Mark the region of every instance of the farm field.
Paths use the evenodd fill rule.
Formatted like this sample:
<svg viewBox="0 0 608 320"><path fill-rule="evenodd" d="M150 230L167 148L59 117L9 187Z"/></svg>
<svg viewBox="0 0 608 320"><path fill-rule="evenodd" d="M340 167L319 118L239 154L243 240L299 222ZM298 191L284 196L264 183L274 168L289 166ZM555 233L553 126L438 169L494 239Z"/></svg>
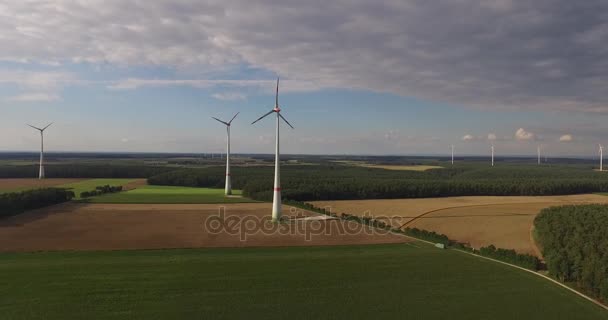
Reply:
<svg viewBox="0 0 608 320"><path fill-rule="evenodd" d="M15 192L45 187L54 187L66 184L76 183L87 179L71 178L50 178L41 180L36 178L2 178L0 181L0 193Z"/></svg>
<svg viewBox="0 0 608 320"><path fill-rule="evenodd" d="M418 228L445 234L450 238L470 245L475 248L492 244L502 248L513 249L520 253L529 253L540 257L540 253L532 239L531 232L535 216L544 208L558 205L592 203L608 203L608 197L597 195L570 195L568 196L508 197L461 197L410 199L372 200L340 201L318 201L310 202L318 207L331 208L334 213L346 212L351 214L381 216L395 227L405 227Z"/></svg>
<svg viewBox="0 0 608 320"><path fill-rule="evenodd" d="M125 186L130 184L136 181L136 179L87 179L81 181L70 183L63 184L56 186L59 187L69 189L73 191L77 199L80 197L80 193L86 191L90 191L94 190L98 186L103 186L107 185L114 186Z"/></svg>
<svg viewBox="0 0 608 320"><path fill-rule="evenodd" d="M425 171L431 169L438 169L444 167L433 165L389 165L371 164L366 162L360 161L340 160L333 162L349 165L367 168L371 168L391 170L419 171Z"/></svg>
<svg viewBox="0 0 608 320"><path fill-rule="evenodd" d="M0 266L0 294L3 298L0 311L4 318L51 319L168 319L235 318L294 319L368 319L372 318L423 319L470 319L608 319L606 311L564 289L531 274L497 263L449 250L439 250L424 244L409 244L321 247L200 249L81 252L14 253L0 254L3 262Z"/></svg>
<svg viewBox="0 0 608 320"><path fill-rule="evenodd" d="M233 196L227 197L224 194L224 189L185 187L144 185L132 190L124 192L109 194L91 198L89 201L95 203L156 204L189 203L193 204L212 203L239 203L256 202L250 199L242 197L240 190L233 190Z"/></svg>
<svg viewBox="0 0 608 320"><path fill-rule="evenodd" d="M359 224L340 220L300 220L278 225L270 223L271 203L211 204L96 204L72 202L27 212L0 220L0 251L91 250L144 249L211 247L303 246L316 245L337 245L408 242L408 238L390 234L381 234ZM220 213L230 222L230 230L224 229L215 232L205 223L209 217L219 217ZM284 205L284 215L307 217L324 217L316 214Z"/></svg>

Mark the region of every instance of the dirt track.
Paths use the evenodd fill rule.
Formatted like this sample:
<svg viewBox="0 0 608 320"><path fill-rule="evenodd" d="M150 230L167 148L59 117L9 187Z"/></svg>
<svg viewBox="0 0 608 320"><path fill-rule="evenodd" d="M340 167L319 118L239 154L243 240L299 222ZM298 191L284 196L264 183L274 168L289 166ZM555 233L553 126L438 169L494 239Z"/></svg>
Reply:
<svg viewBox="0 0 608 320"><path fill-rule="evenodd" d="M268 223L266 230L261 219L269 217L271 204L264 203L224 205L224 216L228 220L221 232L215 233L209 228L218 228L220 224L204 224L207 218L220 215L220 206L208 204L166 204L144 205L120 204L90 204L68 203L17 215L7 219L0 220L0 251L79 250L149 249L166 248L215 247L335 245L408 242L407 238L389 234L384 235L372 234L371 230L353 222L346 222L339 220L290 221L279 225ZM290 212L290 207L284 207L284 214L307 216L317 215L309 212ZM345 228L350 228L350 232L346 232Z"/></svg>
<svg viewBox="0 0 608 320"><path fill-rule="evenodd" d="M414 227L446 234L449 238L462 242L467 243L476 248L493 244L498 247L512 249L522 253L541 255L531 237L530 232L535 217L543 208L560 205L590 203L608 203L608 197L597 195L572 195L570 196L524 197L461 197L416 199L374 200L348 201L325 201L313 202L317 207L331 207L333 212L338 214L344 212L352 214L382 216L384 220L396 227Z"/></svg>
<svg viewBox="0 0 608 320"><path fill-rule="evenodd" d="M15 179L11 178L7 179L3 178L4 179L0 179L0 191L9 189L26 188L30 188L50 187L70 183L81 181L88 179L70 178L54 178L46 179L24 178L17 178Z"/></svg>

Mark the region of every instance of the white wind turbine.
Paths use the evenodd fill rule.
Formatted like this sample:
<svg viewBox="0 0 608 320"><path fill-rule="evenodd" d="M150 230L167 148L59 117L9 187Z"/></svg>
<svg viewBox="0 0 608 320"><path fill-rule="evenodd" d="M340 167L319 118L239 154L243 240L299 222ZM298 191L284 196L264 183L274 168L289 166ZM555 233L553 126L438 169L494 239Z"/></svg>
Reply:
<svg viewBox="0 0 608 320"><path fill-rule="evenodd" d="M230 121L226 122L214 117L212 117L212 118L221 123L225 125L226 125L227 133L227 140L226 163L226 174L225 191L225 195L232 195L231 184L230 161L230 129L232 121L234 120L239 113L240 112L237 112Z"/></svg>
<svg viewBox="0 0 608 320"><path fill-rule="evenodd" d="M494 148L494 144L492 144L491 147L491 165L493 168L494 164L494 152L495 152Z"/></svg>
<svg viewBox="0 0 608 320"><path fill-rule="evenodd" d="M277 78L276 92L275 99L275 105L273 109L256 120L251 124L254 124L260 120L273 113L276 113L276 135L275 158L275 175L274 179L273 200L272 217L272 221L276 222L280 220L281 216L281 198L280 175L280 159L279 138L280 118L288 125L293 129L294 127L280 114L281 110L279 106L278 101L279 79Z"/></svg>
<svg viewBox="0 0 608 320"><path fill-rule="evenodd" d="M537 164L540 165L541 163L541 147L539 144L537 147Z"/></svg>
<svg viewBox="0 0 608 320"><path fill-rule="evenodd" d="M43 128L39 128L28 124L27 125L37 130L39 130L41 138L40 163L39 161L39 179L44 179L45 177L44 164L44 132L49 126L53 124L54 123L49 123L48 125Z"/></svg>
<svg viewBox="0 0 608 320"><path fill-rule="evenodd" d="M451 148L451 163L453 166L454 162L454 146L452 143Z"/></svg>
<svg viewBox="0 0 608 320"><path fill-rule="evenodd" d="M600 143L599 146L600 167L599 171L603 171L603 147Z"/></svg>

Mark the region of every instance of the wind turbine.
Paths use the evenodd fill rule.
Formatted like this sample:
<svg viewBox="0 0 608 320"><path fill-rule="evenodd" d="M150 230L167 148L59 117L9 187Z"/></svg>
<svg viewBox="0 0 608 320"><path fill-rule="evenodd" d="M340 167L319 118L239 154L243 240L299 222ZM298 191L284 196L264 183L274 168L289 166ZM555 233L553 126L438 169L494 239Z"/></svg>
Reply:
<svg viewBox="0 0 608 320"><path fill-rule="evenodd" d="M537 164L540 165L541 163L541 147L539 144L537 147Z"/></svg>
<svg viewBox="0 0 608 320"><path fill-rule="evenodd" d="M599 145L599 150L600 160L599 158L600 162L600 167L599 171L603 171L603 147L600 143Z"/></svg>
<svg viewBox="0 0 608 320"><path fill-rule="evenodd" d="M281 110L278 103L279 77L277 79L276 91L275 100L275 105L273 109L256 120L251 124L254 124L272 113L276 113L276 135L275 158L275 174L274 179L273 200L272 217L272 221L275 222L279 221L281 217L281 198L280 175L280 157L279 138L280 118L288 125L293 129L295 128L280 114Z"/></svg>
<svg viewBox="0 0 608 320"><path fill-rule="evenodd" d="M451 148L451 163L453 166L454 162L454 146L452 143Z"/></svg>
<svg viewBox="0 0 608 320"><path fill-rule="evenodd" d="M226 174L225 191L225 195L231 195L232 193L231 186L230 163L230 129L232 121L234 120L239 113L238 111L232 118L230 121L226 122L214 117L212 117L212 118L221 123L225 125L226 125L227 133L227 142L226 163Z"/></svg>
<svg viewBox="0 0 608 320"><path fill-rule="evenodd" d="M37 130L39 130L41 138L41 149L40 153L39 172L39 179L44 179L45 177L44 164L44 134L43 134L46 129L54 123L49 123L48 125L43 128L42 129L28 124L27 125Z"/></svg>
<svg viewBox="0 0 608 320"><path fill-rule="evenodd" d="M491 165L493 168L494 164L494 146L492 143L491 148Z"/></svg>

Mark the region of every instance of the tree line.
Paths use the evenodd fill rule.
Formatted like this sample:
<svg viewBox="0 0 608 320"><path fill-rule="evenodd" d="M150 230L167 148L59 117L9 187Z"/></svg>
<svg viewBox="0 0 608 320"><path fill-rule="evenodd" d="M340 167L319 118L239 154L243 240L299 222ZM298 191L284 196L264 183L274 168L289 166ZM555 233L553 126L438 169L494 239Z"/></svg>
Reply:
<svg viewBox="0 0 608 320"><path fill-rule="evenodd" d="M572 205L548 208L541 211L534 221L536 237L541 247L550 274L563 282L572 283L584 291L604 301L608 301L608 205Z"/></svg>
<svg viewBox="0 0 608 320"><path fill-rule="evenodd" d="M608 179L603 175L585 169L565 167L559 170L521 166L510 166L496 170L472 166L430 170L422 172L412 171L396 171L372 168L320 164L312 166L283 166L282 179L283 198L300 201L394 198L415 198L480 195L496 196L549 195L577 194L595 192L608 192ZM212 167L201 169L184 169L158 174L147 179L150 184L218 188L224 187L224 167ZM242 189L245 196L258 200L266 201L272 199L273 167L235 167L232 171L232 184L235 189Z"/></svg>
<svg viewBox="0 0 608 320"><path fill-rule="evenodd" d="M126 165L98 164L54 164L45 166L45 176L48 178L146 178L164 172L176 170L175 168L165 167ZM37 177L38 173L38 165L6 165L0 167L0 178L30 178Z"/></svg>
<svg viewBox="0 0 608 320"><path fill-rule="evenodd" d="M115 186L105 185L103 186L99 186L95 187L95 190L81 192L80 195L81 198L85 198L111 193L121 192L124 188L121 186Z"/></svg>
<svg viewBox="0 0 608 320"><path fill-rule="evenodd" d="M69 201L74 197L74 192L60 188L44 188L42 189L36 189L19 192L16 192L0 194L0 217L5 217L17 214L29 210L40 208L51 205Z"/></svg>

